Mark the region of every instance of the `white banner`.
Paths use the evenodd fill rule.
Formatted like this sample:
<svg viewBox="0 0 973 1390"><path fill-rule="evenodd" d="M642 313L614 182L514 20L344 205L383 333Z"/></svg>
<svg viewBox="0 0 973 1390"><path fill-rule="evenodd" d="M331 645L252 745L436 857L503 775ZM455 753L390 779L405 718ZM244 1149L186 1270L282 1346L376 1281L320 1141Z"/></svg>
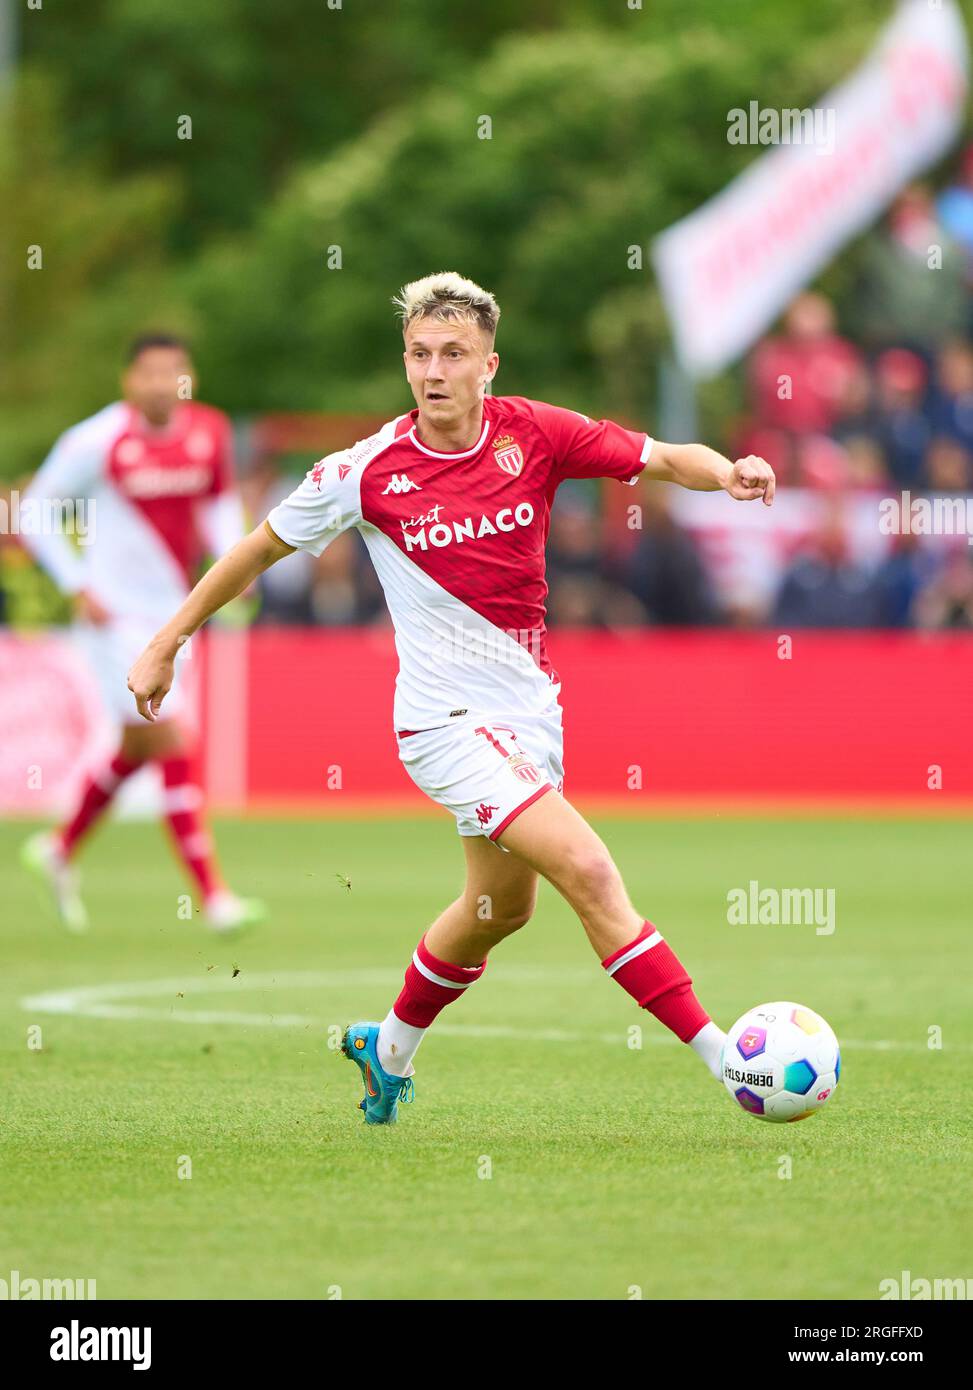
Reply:
<svg viewBox="0 0 973 1390"><path fill-rule="evenodd" d="M811 111L761 110L756 102L728 117L728 142L775 145L721 193L655 238L651 253L682 366L696 376L711 376L739 356L768 326L786 304L853 237L877 217L903 185L945 153L960 128L967 88L968 48L964 24L954 1L905 0L862 66L848 80L825 95Z"/></svg>

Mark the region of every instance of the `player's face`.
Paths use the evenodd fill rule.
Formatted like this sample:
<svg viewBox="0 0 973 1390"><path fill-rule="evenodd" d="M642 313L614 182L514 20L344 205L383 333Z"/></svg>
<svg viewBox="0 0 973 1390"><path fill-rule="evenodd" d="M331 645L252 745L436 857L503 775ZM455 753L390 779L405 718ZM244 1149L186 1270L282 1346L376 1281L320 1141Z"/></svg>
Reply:
<svg viewBox="0 0 973 1390"><path fill-rule="evenodd" d="M447 429L467 418L483 398L486 386L497 370L499 358L487 336L474 323L423 319L406 329L404 358L408 380L420 412L439 428Z"/></svg>
<svg viewBox="0 0 973 1390"><path fill-rule="evenodd" d="M191 382L192 366L187 355L181 348L161 347L148 347L129 365L123 377L124 397L139 410L152 424L165 425L180 399L188 398L185 386Z"/></svg>

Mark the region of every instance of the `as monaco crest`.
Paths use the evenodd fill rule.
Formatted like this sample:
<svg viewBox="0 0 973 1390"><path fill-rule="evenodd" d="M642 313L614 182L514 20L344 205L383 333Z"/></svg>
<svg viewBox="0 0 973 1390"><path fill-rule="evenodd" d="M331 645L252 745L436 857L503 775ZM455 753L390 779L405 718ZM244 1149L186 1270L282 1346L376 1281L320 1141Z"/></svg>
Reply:
<svg viewBox="0 0 973 1390"><path fill-rule="evenodd" d="M501 469L513 477L519 476L523 468L524 460L520 447L515 442L512 436L506 435L494 441L492 445L496 462Z"/></svg>
<svg viewBox="0 0 973 1390"><path fill-rule="evenodd" d="M526 754L516 754L508 758L508 765L518 779L532 785L538 785L542 779L538 768Z"/></svg>

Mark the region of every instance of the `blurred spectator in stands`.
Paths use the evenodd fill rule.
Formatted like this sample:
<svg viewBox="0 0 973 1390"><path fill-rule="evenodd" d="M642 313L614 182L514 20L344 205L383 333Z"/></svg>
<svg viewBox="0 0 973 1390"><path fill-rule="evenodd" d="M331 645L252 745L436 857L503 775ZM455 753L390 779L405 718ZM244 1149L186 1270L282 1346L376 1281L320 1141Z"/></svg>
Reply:
<svg viewBox="0 0 973 1390"><path fill-rule="evenodd" d="M848 486L854 489L874 489L886 486L890 477L885 453L879 441L866 435L854 435L845 440L844 447L846 458L846 474Z"/></svg>
<svg viewBox="0 0 973 1390"><path fill-rule="evenodd" d="M936 558L928 547L923 545L919 537L911 533L893 536L891 551L881 563L876 574L880 613L879 618L881 625L894 628L908 627L913 619L917 595L930 581L936 569Z"/></svg>
<svg viewBox="0 0 973 1390"><path fill-rule="evenodd" d="M951 339L941 348L936 358L934 392L931 413L933 426L937 434L947 435L961 442L969 449L973 449L973 345L967 339Z"/></svg>
<svg viewBox="0 0 973 1390"><path fill-rule="evenodd" d="M884 452L891 479L903 489L920 484L924 456L932 433L925 407L928 373L923 359L914 352L901 348L891 348L881 353L874 363L875 395L873 431Z"/></svg>
<svg viewBox="0 0 973 1390"><path fill-rule="evenodd" d="M601 542L601 524L592 501L584 490L567 485L560 489L551 516L551 525L547 549L547 576L550 590L548 608L551 623L576 626L597 622L600 590Z"/></svg>
<svg viewBox="0 0 973 1390"><path fill-rule="evenodd" d="M553 594L560 584L564 584L564 605L569 606L572 614L586 606L594 613L596 584L602 562L602 529L595 502L585 486L567 484L560 488L550 514L550 533L548 539L548 583Z"/></svg>
<svg viewBox="0 0 973 1390"><path fill-rule="evenodd" d="M832 437L843 446L846 457L845 473L847 485L854 488L882 487L889 478L889 462L879 428L873 396L873 380L867 365L862 359L853 372L847 376L838 405L836 418L830 432Z"/></svg>
<svg viewBox="0 0 973 1390"><path fill-rule="evenodd" d="M304 551L296 551L294 555L273 566L260 577L258 584L261 601L256 621L263 624L302 625L313 622L311 598L313 580L314 558Z"/></svg>
<svg viewBox="0 0 973 1390"><path fill-rule="evenodd" d="M959 246L951 239L940 220L932 194L925 185L915 184L904 190L894 202L882 231L872 234L864 248L857 298L856 326L869 346L875 349L891 346L910 346L930 357L944 337L965 331L969 313L965 258Z"/></svg>
<svg viewBox="0 0 973 1390"><path fill-rule="evenodd" d="M958 170L951 184L941 192L937 201L937 211L942 224L950 236L964 251L967 261L967 282L973 284L973 143L965 150Z"/></svg>
<svg viewBox="0 0 973 1390"><path fill-rule="evenodd" d="M663 626L706 625L716 622L719 615L707 574L694 544L689 536L673 519L669 510L668 495L663 488L649 486L643 490L641 502L642 527L635 547L625 559L618 576L638 599L645 612L647 623Z"/></svg>
<svg viewBox="0 0 973 1390"><path fill-rule="evenodd" d="M959 441L944 435L932 440L926 453L921 481L922 486L933 492L967 491L973 483L973 454Z"/></svg>
<svg viewBox="0 0 973 1390"><path fill-rule="evenodd" d="M851 380L862 372L862 356L857 347L836 332L834 309L824 295L809 292L798 295L786 312L782 333L765 339L752 355L750 373L757 426L797 435L827 432L837 419Z"/></svg>
<svg viewBox="0 0 973 1390"><path fill-rule="evenodd" d="M847 449L826 434L810 434L797 441L797 474L795 480L800 486L833 492L847 486L849 482L849 458Z"/></svg>
<svg viewBox="0 0 973 1390"><path fill-rule="evenodd" d="M930 629L957 629L968 630L973 628L973 557L965 540L961 545L951 550L933 581L917 596L914 606L914 619L918 626Z"/></svg>
<svg viewBox="0 0 973 1390"><path fill-rule="evenodd" d="M880 593L873 577L850 555L840 501L837 497L830 502L818 531L812 536L785 571L774 608L773 623L781 631L791 628L858 628L878 625L881 615Z"/></svg>
<svg viewBox="0 0 973 1390"><path fill-rule="evenodd" d="M358 619L358 611L355 578L356 562L356 536L347 531L335 539L320 556L314 559L310 601L314 623L326 626L350 625Z"/></svg>
<svg viewBox="0 0 973 1390"><path fill-rule="evenodd" d="M866 362L862 357L844 378L835 405L835 414L830 433L840 441L852 436L866 435L872 430L873 423L872 379Z"/></svg>
<svg viewBox="0 0 973 1390"><path fill-rule="evenodd" d="M304 551L299 550L259 576L258 586L261 602L256 621L263 624L300 625L313 622L312 595L315 567L315 558ZM241 475L240 492L248 516L253 522L261 521L274 505L292 492L296 479L290 475L282 473L278 464L271 457L254 460L252 467Z"/></svg>
<svg viewBox="0 0 973 1390"><path fill-rule="evenodd" d="M613 628L642 624L647 615L631 594L611 579L606 567L603 525L595 504L597 493L584 485L567 483L560 488L551 515L551 526L547 549L548 619L552 626L599 626Z"/></svg>

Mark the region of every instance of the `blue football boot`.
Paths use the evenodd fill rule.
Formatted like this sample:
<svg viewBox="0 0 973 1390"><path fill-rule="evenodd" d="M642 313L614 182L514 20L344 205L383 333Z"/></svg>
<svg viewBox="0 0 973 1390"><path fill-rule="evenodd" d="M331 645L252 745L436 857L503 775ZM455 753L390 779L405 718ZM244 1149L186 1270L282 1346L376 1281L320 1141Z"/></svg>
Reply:
<svg viewBox="0 0 973 1390"><path fill-rule="evenodd" d="M341 1048L344 1055L356 1063L361 1071L365 1088L365 1096L359 1104L367 1124L389 1124L397 1121L398 1102L409 1103L415 1098L412 1077L405 1078L388 1073L379 1062L377 1048L380 1024L376 1023L360 1022L348 1026L343 1034Z"/></svg>

